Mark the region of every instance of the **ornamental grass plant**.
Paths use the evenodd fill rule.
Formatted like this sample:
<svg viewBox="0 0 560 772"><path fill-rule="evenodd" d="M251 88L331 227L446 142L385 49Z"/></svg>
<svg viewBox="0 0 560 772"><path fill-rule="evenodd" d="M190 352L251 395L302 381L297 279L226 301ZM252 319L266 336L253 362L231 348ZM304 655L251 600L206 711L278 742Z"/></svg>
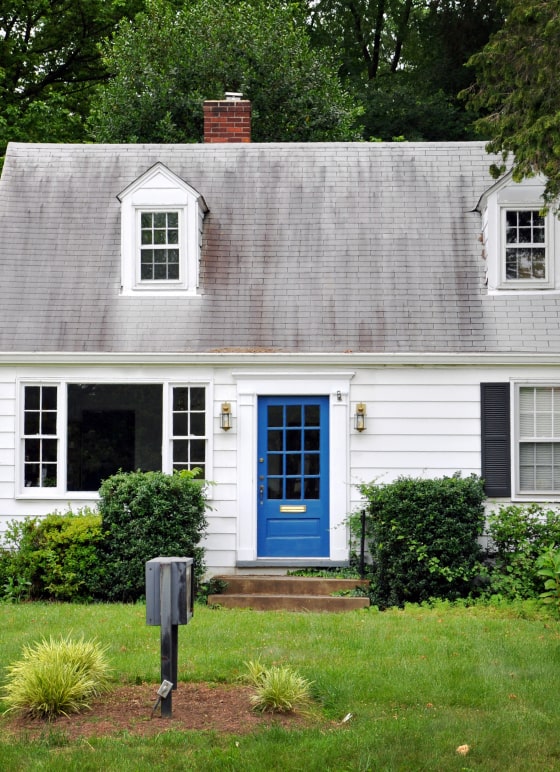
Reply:
<svg viewBox="0 0 560 772"><path fill-rule="evenodd" d="M254 688L255 692L251 697L251 703L254 709L261 712L289 713L296 712L303 712L308 711L312 703L311 692L311 682L301 676L289 666L275 666L267 667L258 662L251 661L246 664L248 672L246 679Z"/></svg>
<svg viewBox="0 0 560 772"><path fill-rule="evenodd" d="M32 645L24 646L22 659L7 667L8 679L4 689L3 700L8 704L8 711L14 711L41 718L52 719L59 715L66 715L88 709L92 698L108 690L109 682L109 667L105 654L107 650L96 641L74 640L69 637L51 638Z"/></svg>

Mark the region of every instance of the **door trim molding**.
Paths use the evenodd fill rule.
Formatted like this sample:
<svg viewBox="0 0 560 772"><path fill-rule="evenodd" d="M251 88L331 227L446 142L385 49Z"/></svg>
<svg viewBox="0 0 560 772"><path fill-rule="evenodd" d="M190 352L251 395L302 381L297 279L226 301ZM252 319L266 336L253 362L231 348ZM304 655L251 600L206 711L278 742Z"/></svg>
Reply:
<svg viewBox="0 0 560 772"><path fill-rule="evenodd" d="M237 435L238 479L237 562L257 561L257 497L256 493L257 477L257 409L259 396L302 396L323 395L329 397L330 446L329 451L330 501L330 516L329 561L348 561L349 554L347 530L345 522L350 510L349 457L349 437L350 425L349 402L349 388L354 372L348 371L268 371L234 372L233 376L237 383Z"/></svg>

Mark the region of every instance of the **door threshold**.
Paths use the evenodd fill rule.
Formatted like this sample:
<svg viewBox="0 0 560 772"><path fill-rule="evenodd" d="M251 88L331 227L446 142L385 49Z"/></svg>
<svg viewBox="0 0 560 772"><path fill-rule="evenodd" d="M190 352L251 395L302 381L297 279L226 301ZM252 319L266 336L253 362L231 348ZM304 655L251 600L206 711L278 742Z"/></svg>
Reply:
<svg viewBox="0 0 560 772"><path fill-rule="evenodd" d="M287 568L343 568L348 567L349 561L334 561L327 558L261 558L254 560L238 560L235 567L242 568L270 568L274 567Z"/></svg>

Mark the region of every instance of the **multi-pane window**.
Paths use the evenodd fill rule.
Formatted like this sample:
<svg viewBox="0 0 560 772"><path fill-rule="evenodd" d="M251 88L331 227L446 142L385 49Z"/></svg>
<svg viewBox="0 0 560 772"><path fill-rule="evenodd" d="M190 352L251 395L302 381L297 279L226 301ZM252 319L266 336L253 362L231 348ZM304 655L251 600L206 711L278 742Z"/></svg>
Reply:
<svg viewBox="0 0 560 772"><path fill-rule="evenodd" d="M204 387L196 386L178 386L173 388L172 405L172 449L173 469L178 470L200 468L202 472L200 476L205 478L206 438L206 392Z"/></svg>
<svg viewBox="0 0 560 772"><path fill-rule="evenodd" d="M141 281L175 281L180 279L179 262L180 255L179 248L179 212L142 212L140 216L141 243L140 252L140 275Z"/></svg>
<svg viewBox="0 0 560 772"><path fill-rule="evenodd" d="M72 492L96 492L103 480L119 471L165 471L200 468L204 478L208 470L207 445L206 389L204 385L171 387L168 417L164 412L166 389L163 383L68 383L64 386L25 385L22 392L21 489L55 488ZM163 451L164 447L172 447L171 457Z"/></svg>
<svg viewBox="0 0 560 772"><path fill-rule="evenodd" d="M540 386L536 387L528 386L519 388L519 489L520 493L539 492L560 492L560 387Z"/></svg>
<svg viewBox="0 0 560 772"><path fill-rule="evenodd" d="M24 460L24 487L31 488L56 487L58 478L57 399L57 386L39 386L24 386L23 432Z"/></svg>
<svg viewBox="0 0 560 772"><path fill-rule="evenodd" d="M267 493L269 499L320 499L320 447L321 437L319 404L289 404L287 405L268 405L267 412Z"/></svg>
<svg viewBox="0 0 560 772"><path fill-rule="evenodd" d="M547 280L545 232L545 219L538 210L506 210L505 215L505 280Z"/></svg>

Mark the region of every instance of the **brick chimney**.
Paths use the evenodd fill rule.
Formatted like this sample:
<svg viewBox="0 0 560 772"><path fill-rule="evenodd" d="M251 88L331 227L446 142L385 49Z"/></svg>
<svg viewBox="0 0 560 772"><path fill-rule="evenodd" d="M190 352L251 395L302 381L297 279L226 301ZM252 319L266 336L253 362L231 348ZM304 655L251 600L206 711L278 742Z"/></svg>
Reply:
<svg viewBox="0 0 560 772"><path fill-rule="evenodd" d="M242 99L241 93L226 92L224 100L206 101L203 106L204 116L204 143L235 143L242 142L247 143L251 141L251 101Z"/></svg>

